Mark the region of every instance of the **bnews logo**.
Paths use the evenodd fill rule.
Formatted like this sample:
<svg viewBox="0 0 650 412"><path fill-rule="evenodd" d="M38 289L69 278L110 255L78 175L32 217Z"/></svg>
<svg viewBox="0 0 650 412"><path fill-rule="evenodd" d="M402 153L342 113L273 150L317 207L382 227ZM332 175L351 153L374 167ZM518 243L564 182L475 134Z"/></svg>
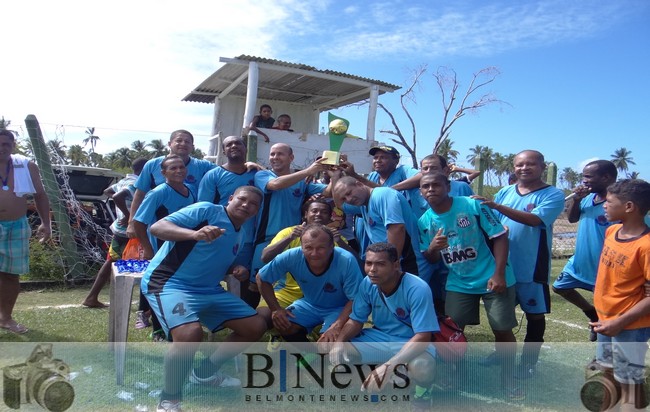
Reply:
<svg viewBox="0 0 650 412"><path fill-rule="evenodd" d="M398 364L392 365L381 374L374 372L379 364L368 364L358 363L330 365L327 358L328 353L317 353L305 355L301 353L291 353L286 350L279 350L275 356L264 353L244 353L246 360L246 381L243 389L261 389L274 388L282 392L286 392L291 389L304 389L309 376L322 389L332 388L343 389L351 388L352 384L364 382L370 375L381 388L388 383L394 389L408 389L411 383L408 373L408 368L406 364ZM389 374L393 377L387 382ZM309 386L314 387L310 382Z"/></svg>
<svg viewBox="0 0 650 412"><path fill-rule="evenodd" d="M281 350L274 354L262 353L244 353L246 364L245 382L242 388L249 391L244 397L246 402L356 402L409 402L411 381L408 375L408 366L402 363L393 365L379 374L375 369L381 364L347 363L330 365L327 353L303 353ZM379 387L393 390L389 394L360 394L361 384L370 376ZM322 390L327 393L314 393ZM254 390L255 394L249 392Z"/></svg>

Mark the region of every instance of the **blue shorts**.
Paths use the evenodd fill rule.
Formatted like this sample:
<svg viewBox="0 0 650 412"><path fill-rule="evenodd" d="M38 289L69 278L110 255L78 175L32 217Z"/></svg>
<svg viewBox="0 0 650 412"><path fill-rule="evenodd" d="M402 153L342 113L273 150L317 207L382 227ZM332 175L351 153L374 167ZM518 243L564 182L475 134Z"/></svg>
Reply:
<svg viewBox="0 0 650 412"><path fill-rule="evenodd" d="M29 239L31 235L31 230L26 217L22 217L12 221L0 221L0 272L19 275L29 273Z"/></svg>
<svg viewBox="0 0 650 412"><path fill-rule="evenodd" d="M629 384L640 384L645 382L644 366L645 362L645 356L648 349L648 340L650 340L650 327L637 329L624 330L614 337L609 337L598 333L597 348L597 362L603 366L614 369L614 377L619 382Z"/></svg>
<svg viewBox="0 0 650 412"><path fill-rule="evenodd" d="M560 274L553 284L553 287L560 290L579 289L577 288L587 290L593 292L595 286L587 283L575 278L573 275L567 272L561 272Z"/></svg>
<svg viewBox="0 0 650 412"><path fill-rule="evenodd" d="M401 337L397 337L393 336L374 328L363 328L359 335L350 340L355 348L359 353L364 363L384 363L401 350L404 345L409 339ZM436 354L435 347L430 342L427 346L426 352L435 358Z"/></svg>
<svg viewBox="0 0 650 412"><path fill-rule="evenodd" d="M289 321L304 327L307 331L307 333L311 333L312 329L322 324L321 333L325 332L336 320L343 309L344 306L332 308L323 308L317 307L309 303L304 298L296 300L286 309L291 311L294 317L289 317Z"/></svg>
<svg viewBox="0 0 650 412"><path fill-rule="evenodd" d="M516 282L516 301L524 312L528 314L543 314L550 313L550 296L549 285L546 283L538 283L536 282L522 283Z"/></svg>
<svg viewBox="0 0 650 412"><path fill-rule="evenodd" d="M167 335L174 328L181 325L194 322L199 322L204 325L212 332L222 328L223 323L232 320L240 319L257 315L256 311L239 298L221 289L224 291L211 294L201 294L175 290L164 290L160 293L146 293L145 295Z"/></svg>

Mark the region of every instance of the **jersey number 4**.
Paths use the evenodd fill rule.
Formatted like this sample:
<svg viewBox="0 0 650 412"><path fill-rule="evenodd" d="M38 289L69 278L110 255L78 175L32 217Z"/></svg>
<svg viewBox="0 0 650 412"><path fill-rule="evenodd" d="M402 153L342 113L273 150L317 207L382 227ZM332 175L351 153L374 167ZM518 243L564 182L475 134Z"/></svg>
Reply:
<svg viewBox="0 0 650 412"><path fill-rule="evenodd" d="M175 305L172 311L172 314L175 314L180 316L184 316L186 312L186 310L184 307L183 303L179 303Z"/></svg>

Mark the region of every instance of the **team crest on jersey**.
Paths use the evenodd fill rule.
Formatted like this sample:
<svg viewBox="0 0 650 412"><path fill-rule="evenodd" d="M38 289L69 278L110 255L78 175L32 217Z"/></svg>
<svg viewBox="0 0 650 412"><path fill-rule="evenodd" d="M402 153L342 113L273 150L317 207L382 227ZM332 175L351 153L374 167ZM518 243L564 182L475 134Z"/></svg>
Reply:
<svg viewBox="0 0 650 412"><path fill-rule="evenodd" d="M332 284L328 282L328 283L325 284L323 288L323 291L327 293L333 293L337 292L337 291L336 287Z"/></svg>
<svg viewBox="0 0 650 412"><path fill-rule="evenodd" d="M302 197L302 191L298 188L296 189L292 192L293 196L298 198L301 197Z"/></svg>
<svg viewBox="0 0 650 412"><path fill-rule="evenodd" d="M239 248L239 244L235 244L233 247L233 255L237 255Z"/></svg>
<svg viewBox="0 0 650 412"><path fill-rule="evenodd" d="M464 215L462 215L457 218L457 225L461 228L466 228L470 226L472 224L471 223L470 219L466 216Z"/></svg>
<svg viewBox="0 0 650 412"><path fill-rule="evenodd" d="M524 209L524 211L528 212L532 212L533 211L536 205L532 203L529 204L528 203Z"/></svg>
<svg viewBox="0 0 650 412"><path fill-rule="evenodd" d="M408 314L403 308L399 307L398 307L395 312L396 317L400 320L403 321L407 320L409 316Z"/></svg>
<svg viewBox="0 0 650 412"><path fill-rule="evenodd" d="M372 218L370 217L368 217L367 222L370 227L374 227L376 224Z"/></svg>
<svg viewBox="0 0 650 412"><path fill-rule="evenodd" d="M605 215L599 215L596 219L596 223L601 226L609 226L610 224L611 223L607 220Z"/></svg>
<svg viewBox="0 0 650 412"><path fill-rule="evenodd" d="M196 183L196 177L192 175L187 175L186 179L185 180L186 183L192 184Z"/></svg>

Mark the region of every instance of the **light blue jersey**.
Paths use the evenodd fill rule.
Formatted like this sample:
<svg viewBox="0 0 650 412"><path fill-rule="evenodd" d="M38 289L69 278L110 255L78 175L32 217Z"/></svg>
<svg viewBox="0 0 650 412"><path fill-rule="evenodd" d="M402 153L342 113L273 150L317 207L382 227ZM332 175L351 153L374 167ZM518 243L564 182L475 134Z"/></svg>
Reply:
<svg viewBox="0 0 650 412"><path fill-rule="evenodd" d="M225 229L224 233L212 242L198 241L166 241L151 261L142 279L142 286L143 293L158 293L170 290L184 291L200 294L226 293L220 283L228 272L243 243L243 231L235 229L223 206L213 204L206 202L199 202L169 215L165 219L181 227L196 230L201 227L209 225Z"/></svg>
<svg viewBox="0 0 650 412"><path fill-rule="evenodd" d="M255 177L255 184L264 194L264 201L258 213L257 228L255 243L255 250L252 267L253 267L252 275L264 265L261 259L262 251L279 231L287 227L301 224L302 214L301 208L305 200L313 195L321 193L327 186L323 184L311 183L307 184L302 180L287 188L275 191L267 190L267 184L278 177L275 173L269 170L258 171Z"/></svg>
<svg viewBox="0 0 650 412"><path fill-rule="evenodd" d="M348 301L353 300L362 278L362 274L356 259L353 255L345 250L335 247L330 264L326 271L319 275L315 275L311 272L301 248L295 248L284 251L267 264L261 268L258 274L262 280L271 284L285 278L287 273L291 274L302 290L304 297L299 300L305 300L310 304L318 309L342 308Z"/></svg>
<svg viewBox="0 0 650 412"><path fill-rule="evenodd" d="M206 201L226 207L230 197L239 186L255 186L254 178L257 171L253 170L238 174L230 171L218 165L217 167L208 171L203 177L199 185L198 201ZM256 218L251 218L244 223L243 228L245 235L245 245L238 257L236 263L245 266L250 272L252 259L254 248L254 243L256 223Z"/></svg>
<svg viewBox="0 0 650 412"><path fill-rule="evenodd" d="M163 241L154 237L150 232L149 229L155 222L179 210L196 202L196 197L191 188L186 185L188 189L188 195L184 196L166 183L156 187L147 193L141 205L137 210L133 219L146 225L149 240L155 254L163 243Z"/></svg>
<svg viewBox="0 0 650 412"><path fill-rule="evenodd" d="M505 235L506 230L491 210L479 201L468 197L454 197L449 211L438 215L431 208L419 219L418 223L420 231L420 250L426 250L440 228L448 238L449 247L441 251L441 259L449 271L445 290L470 294L486 294L488 280L494 275L496 264L491 248L486 239L492 239ZM506 266L505 280L508 287L515 284L515 279L511 266Z"/></svg>
<svg viewBox="0 0 650 412"><path fill-rule="evenodd" d="M387 226L394 224L403 224L406 232L405 242L402 252L402 266L405 271L415 273L428 283L433 272L433 266L429 264L419 250L419 236L417 224L417 220L404 196L396 190L386 187L379 187L373 189L366 205L358 207L344 204L344 211L353 210L360 210L363 218L365 232L370 244L388 241L387 232Z"/></svg>
<svg viewBox="0 0 650 412"><path fill-rule="evenodd" d="M440 331L429 286L421 279L414 275L408 273L404 273L396 290L389 295L383 295L378 286L373 284L368 277L363 279L353 303L353 307L350 319L363 323L367 322L371 314L373 327L393 337L395 341L407 341L417 333Z"/></svg>
<svg viewBox="0 0 650 412"><path fill-rule="evenodd" d="M161 165L166 156L161 156L147 161L135 184L136 189L146 192L165 182L165 179L162 173ZM191 157L186 166L188 172L184 182L187 185L192 188L194 193L198 193L199 183L208 170L215 168L215 164L206 160L198 159Z"/></svg>
<svg viewBox="0 0 650 412"><path fill-rule="evenodd" d="M564 195L562 191L553 186L546 186L524 195L520 194L516 184L502 188L494 197L495 202L517 210L532 213L541 219L542 224L534 227L517 222L495 211L502 224L509 229L509 235L510 261L518 283L548 283L550 272L553 224L564 208Z"/></svg>
<svg viewBox="0 0 650 412"><path fill-rule="evenodd" d="M371 172L368 176L368 180L381 185L384 187L390 187L416 175L419 171L411 167L404 165L399 165L383 183L380 182L380 175L376 172ZM426 200L420 195L419 188L416 188L400 191L405 197L411 206L413 212L418 218L425 212L428 207Z"/></svg>
<svg viewBox="0 0 650 412"><path fill-rule="evenodd" d="M591 285L595 285L596 278L601 251L603 246L606 229L613 223L608 221L605 216L604 207L604 200L599 202L595 202L595 198L596 194L592 193L581 200L580 205L580 217L577 232L575 254L569 260L562 271L568 273L574 278Z"/></svg>

